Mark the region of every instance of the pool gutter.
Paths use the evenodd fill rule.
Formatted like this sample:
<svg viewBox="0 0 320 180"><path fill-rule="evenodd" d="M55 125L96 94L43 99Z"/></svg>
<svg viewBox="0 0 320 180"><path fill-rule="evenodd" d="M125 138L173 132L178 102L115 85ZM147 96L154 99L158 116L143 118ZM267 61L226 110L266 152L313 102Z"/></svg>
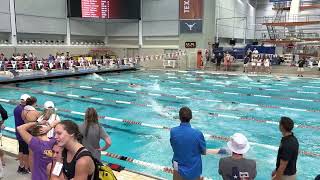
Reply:
<svg viewBox="0 0 320 180"><path fill-rule="evenodd" d="M37 75L36 73L42 71L36 71L35 73L36 75L17 76L13 78L1 79L0 80L0 84L5 84L10 83L30 81L40 80L57 78L61 78L68 77L85 75L95 73L99 74L102 73L111 73L115 72L132 71L136 71L137 69L137 67L120 67L122 68L112 69L90 69L78 71L54 71L43 74L41 74Z"/></svg>

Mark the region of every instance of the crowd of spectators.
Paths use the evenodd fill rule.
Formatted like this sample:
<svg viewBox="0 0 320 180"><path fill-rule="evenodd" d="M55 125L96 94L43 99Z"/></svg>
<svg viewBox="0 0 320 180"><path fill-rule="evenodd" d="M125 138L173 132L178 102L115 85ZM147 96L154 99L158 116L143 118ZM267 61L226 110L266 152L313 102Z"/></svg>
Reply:
<svg viewBox="0 0 320 180"><path fill-rule="evenodd" d="M118 67L122 65L128 65L133 66L138 63L139 59L135 58L121 58L113 59L107 54L103 56L85 56L83 55L75 57L76 56L70 56L70 53L68 51L66 54L62 53L56 53L56 55L49 54L48 58L38 58L31 52L28 56L25 52L23 55L17 54L13 54L11 58L7 58L2 52L0 55L0 71L15 70L27 69L36 70L43 70L62 69L83 68L87 68L92 66L101 67L101 66L108 67Z"/></svg>

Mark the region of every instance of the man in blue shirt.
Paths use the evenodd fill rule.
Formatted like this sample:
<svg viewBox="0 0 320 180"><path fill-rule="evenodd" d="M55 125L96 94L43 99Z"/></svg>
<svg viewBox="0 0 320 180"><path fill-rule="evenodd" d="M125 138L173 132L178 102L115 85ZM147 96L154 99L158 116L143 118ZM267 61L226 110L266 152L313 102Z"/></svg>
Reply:
<svg viewBox="0 0 320 180"><path fill-rule="evenodd" d="M175 170L173 178L175 180L196 180L200 179L200 175L202 174L202 164L201 155L206 155L206 142L202 133L198 130L192 128L190 124L190 120L192 119L192 114L191 110L187 107L182 107L179 112L179 115L181 123L180 126L172 128L170 132L170 142L174 153L172 161Z"/></svg>
<svg viewBox="0 0 320 180"><path fill-rule="evenodd" d="M17 130L17 127L24 124L24 122L21 116L23 110L26 103L27 98L29 98L31 97L27 94L23 94L20 98L20 103L14 110L14 114L16 133L16 137L18 141L19 147L19 153L18 158L19 162L18 173L27 174L29 171L29 162L28 160L29 152L27 143L24 141Z"/></svg>

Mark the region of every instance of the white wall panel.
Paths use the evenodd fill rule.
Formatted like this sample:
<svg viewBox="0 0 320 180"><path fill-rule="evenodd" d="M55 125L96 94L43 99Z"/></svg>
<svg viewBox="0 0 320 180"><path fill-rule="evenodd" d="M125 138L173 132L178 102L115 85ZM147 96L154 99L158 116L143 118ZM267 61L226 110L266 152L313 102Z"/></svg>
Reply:
<svg viewBox="0 0 320 180"><path fill-rule="evenodd" d="M177 0L142 0L142 4L143 6L142 10L143 20L178 20L179 18L179 1Z"/></svg>
<svg viewBox="0 0 320 180"><path fill-rule="evenodd" d="M179 34L179 21L152 21L150 22L144 22L143 25L143 36L178 36Z"/></svg>
<svg viewBox="0 0 320 180"><path fill-rule="evenodd" d="M48 17L65 18L66 16L66 0L15 0L15 9L17 14L31 15L38 16ZM0 0L0 1L4 1L2 0Z"/></svg>
<svg viewBox="0 0 320 180"><path fill-rule="evenodd" d="M222 19L218 21L219 31L219 37L232 38L240 38L240 39L244 38L245 31L247 31L247 38L253 39L254 37L255 23L255 8L251 6L248 2L248 0L217 0L216 13L216 18L225 18L227 19ZM246 21L245 16L247 19L247 24L246 26ZM243 19L239 18L243 16Z"/></svg>
<svg viewBox="0 0 320 180"><path fill-rule="evenodd" d="M77 20L70 20L70 24L71 34L74 35L78 35L97 36L105 36L106 34L106 25L104 21L102 22L91 21Z"/></svg>
<svg viewBox="0 0 320 180"><path fill-rule="evenodd" d="M10 12L9 9L9 0L0 0L0 5L1 3L0 8L0 12L9 13Z"/></svg>
<svg viewBox="0 0 320 180"><path fill-rule="evenodd" d="M110 22L112 23L107 23L107 35L110 36L138 36L138 22Z"/></svg>
<svg viewBox="0 0 320 180"><path fill-rule="evenodd" d="M0 32L11 32L11 26L10 19L10 15L5 13L0 13Z"/></svg>
<svg viewBox="0 0 320 180"><path fill-rule="evenodd" d="M17 32L22 33L35 33L54 34L66 34L66 23L65 19L48 18L44 17L28 16L20 15L16 15L16 18Z"/></svg>

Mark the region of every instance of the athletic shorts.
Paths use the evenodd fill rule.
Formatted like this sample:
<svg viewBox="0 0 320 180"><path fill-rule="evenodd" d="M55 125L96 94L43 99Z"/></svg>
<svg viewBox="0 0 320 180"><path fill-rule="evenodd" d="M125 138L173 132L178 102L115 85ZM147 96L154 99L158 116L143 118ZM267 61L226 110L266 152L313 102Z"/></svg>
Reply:
<svg viewBox="0 0 320 180"><path fill-rule="evenodd" d="M303 72L304 70L304 68L300 68L300 66L297 71L299 72Z"/></svg>
<svg viewBox="0 0 320 180"><path fill-rule="evenodd" d="M260 67L261 65L261 63L257 63L257 66Z"/></svg>
<svg viewBox="0 0 320 180"><path fill-rule="evenodd" d="M24 141L18 141L19 145L19 153L22 153L24 155L28 155L29 153L29 149L28 144Z"/></svg>
<svg viewBox="0 0 320 180"><path fill-rule="evenodd" d="M256 63L251 63L251 66L256 66Z"/></svg>
<svg viewBox="0 0 320 180"><path fill-rule="evenodd" d="M296 180L296 175L286 176L288 175L283 175L281 178L281 180Z"/></svg>
<svg viewBox="0 0 320 180"><path fill-rule="evenodd" d="M243 67L248 67L248 64L244 64Z"/></svg>

